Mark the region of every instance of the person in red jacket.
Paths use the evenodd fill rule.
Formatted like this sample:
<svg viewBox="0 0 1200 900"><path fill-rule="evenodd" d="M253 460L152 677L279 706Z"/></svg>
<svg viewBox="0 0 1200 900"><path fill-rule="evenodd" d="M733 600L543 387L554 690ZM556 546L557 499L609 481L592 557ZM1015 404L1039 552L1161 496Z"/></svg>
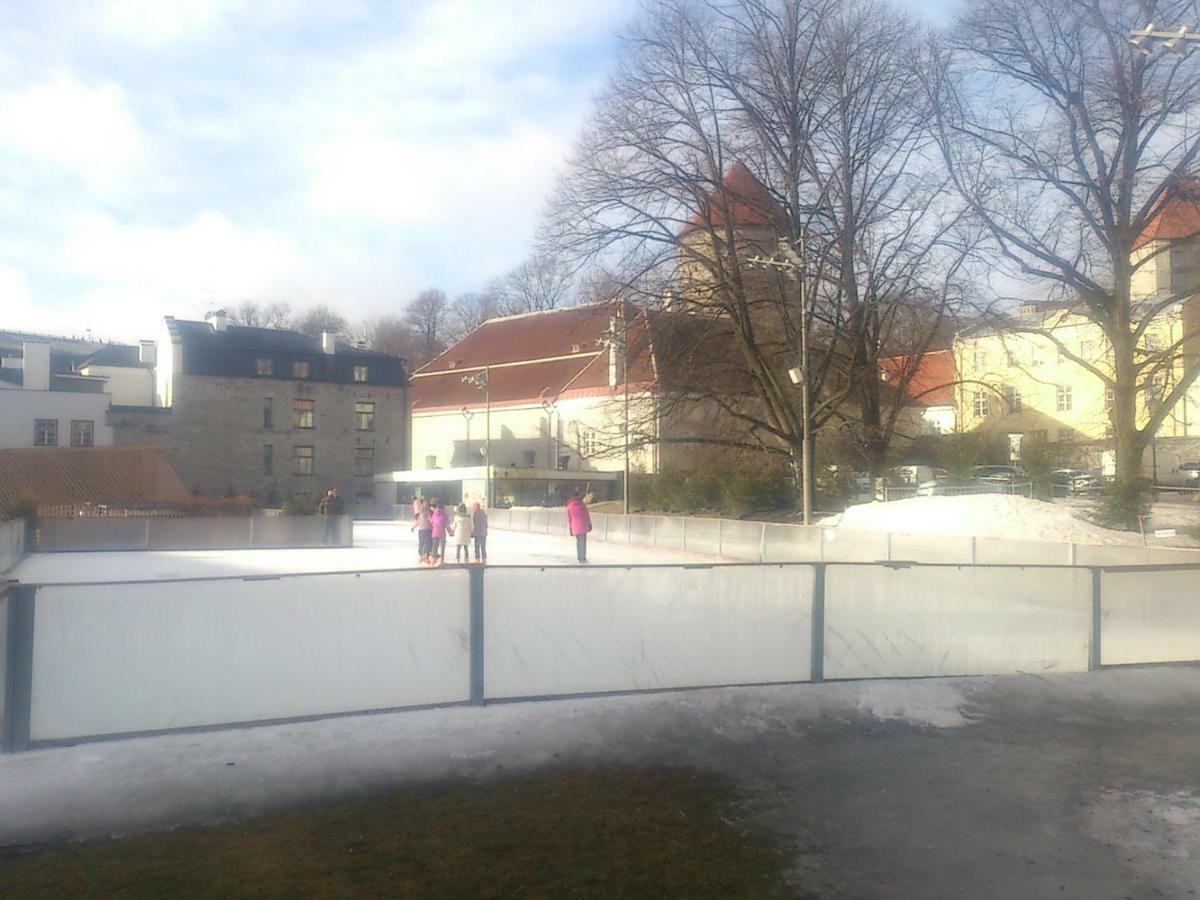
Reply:
<svg viewBox="0 0 1200 900"><path fill-rule="evenodd" d="M587 535L592 529L591 519L586 505L580 497L578 491L573 491L566 507L569 531L576 539L577 557L578 563L587 563Z"/></svg>

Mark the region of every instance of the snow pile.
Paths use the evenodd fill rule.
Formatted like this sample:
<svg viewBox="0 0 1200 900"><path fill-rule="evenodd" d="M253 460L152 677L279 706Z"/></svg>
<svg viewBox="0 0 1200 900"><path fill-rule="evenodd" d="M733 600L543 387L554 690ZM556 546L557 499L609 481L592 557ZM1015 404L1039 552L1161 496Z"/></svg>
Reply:
<svg viewBox="0 0 1200 900"><path fill-rule="evenodd" d="M1000 494L980 494L976 495L916 497L899 501L879 502L851 506L842 514L838 528L920 534L951 534L1089 544L1141 544L1141 538L1137 534L1106 529L1079 518L1083 510L1074 510L1054 503Z"/></svg>

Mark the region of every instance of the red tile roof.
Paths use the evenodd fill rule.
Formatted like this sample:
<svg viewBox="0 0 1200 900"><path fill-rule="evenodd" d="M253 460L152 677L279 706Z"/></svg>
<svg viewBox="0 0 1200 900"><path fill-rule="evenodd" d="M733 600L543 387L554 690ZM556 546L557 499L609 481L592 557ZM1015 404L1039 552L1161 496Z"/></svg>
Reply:
<svg viewBox="0 0 1200 900"><path fill-rule="evenodd" d="M1179 178L1166 191L1158 208L1135 243L1136 248L1152 241L1165 241L1185 239L1200 235L1200 181L1190 178Z"/></svg>
<svg viewBox="0 0 1200 900"><path fill-rule="evenodd" d="M410 382L413 412L483 405L484 392L462 379L490 366L490 400L493 405L535 403L565 395L606 392L617 389L609 385L609 352L603 341L619 311L627 317L631 385L654 382L655 372L646 311L629 303L608 302L488 320L414 374Z"/></svg>
<svg viewBox="0 0 1200 900"><path fill-rule="evenodd" d="M684 235L703 228L723 225L728 221L737 226L782 226L787 220L782 208L762 182L741 162L735 162L723 177L721 186L713 192L702 206L693 216L683 231Z"/></svg>
<svg viewBox="0 0 1200 900"><path fill-rule="evenodd" d="M906 393L915 404L923 406L939 406L952 405L954 401L954 386L957 379L954 355L949 349L925 353L916 364L915 372L912 368L914 360L907 356L892 357L879 360L883 382L897 386L906 372L912 371L912 375L907 385Z"/></svg>
<svg viewBox="0 0 1200 900"><path fill-rule="evenodd" d="M188 503L193 497L173 470L161 448L139 447L97 447L89 448L0 449L0 507L13 501L27 499L42 505L125 504L140 506Z"/></svg>

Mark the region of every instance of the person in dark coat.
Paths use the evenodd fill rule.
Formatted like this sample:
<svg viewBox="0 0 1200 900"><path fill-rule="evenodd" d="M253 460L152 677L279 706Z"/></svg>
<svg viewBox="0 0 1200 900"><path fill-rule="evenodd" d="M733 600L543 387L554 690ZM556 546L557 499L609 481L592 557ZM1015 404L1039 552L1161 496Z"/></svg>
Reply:
<svg viewBox="0 0 1200 900"><path fill-rule="evenodd" d="M322 542L326 544L336 543L338 538L339 519L344 514L344 503L336 488L330 488L320 502L318 512L323 519Z"/></svg>

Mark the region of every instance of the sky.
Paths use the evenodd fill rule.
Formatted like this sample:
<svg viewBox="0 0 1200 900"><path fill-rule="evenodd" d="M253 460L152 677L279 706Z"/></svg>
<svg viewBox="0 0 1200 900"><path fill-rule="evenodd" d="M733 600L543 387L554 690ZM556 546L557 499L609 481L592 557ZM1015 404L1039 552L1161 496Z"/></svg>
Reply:
<svg viewBox="0 0 1200 900"><path fill-rule="evenodd" d="M128 341L155 336L162 315L197 319L213 308L282 301L298 309L326 302L352 321L395 313L422 288L440 287L452 295L480 288L527 257L542 209L591 106L617 60L616 32L637 12L637 0L158 0L3 0L0 4L0 327ZM912 7L936 22L952 0L909 0Z"/></svg>

